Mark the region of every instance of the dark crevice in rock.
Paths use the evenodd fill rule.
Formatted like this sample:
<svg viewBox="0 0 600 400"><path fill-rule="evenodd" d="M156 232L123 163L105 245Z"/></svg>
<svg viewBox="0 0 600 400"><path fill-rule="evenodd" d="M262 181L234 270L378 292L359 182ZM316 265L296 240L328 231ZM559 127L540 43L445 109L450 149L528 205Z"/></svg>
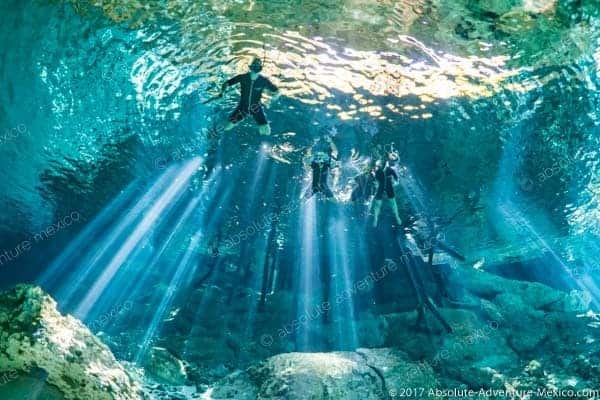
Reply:
<svg viewBox="0 0 600 400"><path fill-rule="evenodd" d="M553 306L564 300L562 298L543 305L542 306L537 308L538 310L546 312L546 313L549 312L553 311Z"/></svg>
<svg viewBox="0 0 600 400"><path fill-rule="evenodd" d="M361 356L364 360L365 361L365 365L371 369L379 378L381 382L383 397L383 398L387 400L391 399L383 372L378 368L370 364L369 364L367 356L363 353L359 351L356 351L357 354Z"/></svg>
<svg viewBox="0 0 600 400"><path fill-rule="evenodd" d="M476 297L478 297L485 300L492 301L500 294L503 292L501 291L487 293L483 293L474 291L469 291L470 293Z"/></svg>

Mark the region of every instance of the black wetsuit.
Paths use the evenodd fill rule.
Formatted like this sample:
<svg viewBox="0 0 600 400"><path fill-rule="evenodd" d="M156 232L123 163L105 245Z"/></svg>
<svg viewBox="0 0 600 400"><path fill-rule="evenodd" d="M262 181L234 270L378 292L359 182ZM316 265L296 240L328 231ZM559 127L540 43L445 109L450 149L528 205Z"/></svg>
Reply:
<svg viewBox="0 0 600 400"><path fill-rule="evenodd" d="M312 187L311 196L315 194L320 192L324 194L327 198L333 197L333 193L329 187L327 182L329 171L332 165L331 157L324 161L320 161L314 160L311 162L312 174Z"/></svg>
<svg viewBox="0 0 600 400"><path fill-rule="evenodd" d="M378 186L377 191L375 195L375 199L379 200L383 199L384 192L390 200L395 197L393 185L394 180L398 180L398 176L394 169L388 166L382 169L377 167L375 174L375 178L378 182Z"/></svg>
<svg viewBox="0 0 600 400"><path fill-rule="evenodd" d="M252 81L250 73L245 73L234 77L225 82L224 87L232 86L239 83L241 86L241 95L239 103L235 110L230 114L229 119L232 123L237 123L244 119L247 115L251 114L259 126L268 124L265 114L262 107L261 100L263 90L267 89L272 92L276 92L278 88L266 78L261 75L258 76L256 80Z"/></svg>

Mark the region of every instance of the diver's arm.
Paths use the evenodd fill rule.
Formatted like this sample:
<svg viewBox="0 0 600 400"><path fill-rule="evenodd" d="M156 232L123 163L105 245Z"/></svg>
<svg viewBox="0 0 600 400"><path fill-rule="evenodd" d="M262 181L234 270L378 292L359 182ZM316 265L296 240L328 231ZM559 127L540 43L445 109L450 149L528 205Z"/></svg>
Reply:
<svg viewBox="0 0 600 400"><path fill-rule="evenodd" d="M312 152L309 148L302 159L303 164L308 168L312 163Z"/></svg>
<svg viewBox="0 0 600 400"><path fill-rule="evenodd" d="M397 171L393 168L391 168L392 183L392 187L397 190L401 187L400 181L399 178Z"/></svg>
<svg viewBox="0 0 600 400"><path fill-rule="evenodd" d="M278 90L274 91L276 92L270 92L271 96L270 102L274 102L278 100L281 95L280 91Z"/></svg>
<svg viewBox="0 0 600 400"><path fill-rule="evenodd" d="M273 102L278 100L281 94L279 88L270 81L269 79L265 78L266 82L266 86L265 88L269 93L271 96L270 102Z"/></svg>
<svg viewBox="0 0 600 400"><path fill-rule="evenodd" d="M222 85L219 93L219 97L222 97L223 96L225 91L229 86L225 81Z"/></svg>
<svg viewBox="0 0 600 400"><path fill-rule="evenodd" d="M222 84L221 89L219 96L220 97L222 97L224 93L227 88L236 84L240 82L242 78L242 75L238 75L226 81Z"/></svg>
<svg viewBox="0 0 600 400"><path fill-rule="evenodd" d="M268 89L267 90L271 96L264 104L265 106L269 106L278 100L280 96L280 92L278 90L274 92L273 92Z"/></svg>
<svg viewBox="0 0 600 400"><path fill-rule="evenodd" d="M331 153L332 158L337 161L338 157L338 149L331 137L327 136L326 139L329 145L330 145Z"/></svg>

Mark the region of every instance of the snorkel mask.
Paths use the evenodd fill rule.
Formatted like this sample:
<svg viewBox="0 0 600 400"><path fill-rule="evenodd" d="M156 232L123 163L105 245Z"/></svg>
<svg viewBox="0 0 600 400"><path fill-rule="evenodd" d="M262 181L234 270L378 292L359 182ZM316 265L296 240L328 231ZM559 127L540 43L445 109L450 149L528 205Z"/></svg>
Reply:
<svg viewBox="0 0 600 400"><path fill-rule="evenodd" d="M263 67L262 62L259 58L254 58L250 65L249 66L250 71L255 73L259 73L261 72Z"/></svg>

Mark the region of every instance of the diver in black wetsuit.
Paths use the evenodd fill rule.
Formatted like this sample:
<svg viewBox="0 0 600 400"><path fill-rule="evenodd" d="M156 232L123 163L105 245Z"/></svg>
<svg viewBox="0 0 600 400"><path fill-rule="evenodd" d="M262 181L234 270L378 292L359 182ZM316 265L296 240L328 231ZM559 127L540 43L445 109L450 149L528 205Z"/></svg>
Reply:
<svg viewBox="0 0 600 400"><path fill-rule="evenodd" d="M337 148L330 137L326 135L327 149L317 148L313 158L312 159L310 165L312 172L312 180L311 187L305 197L306 199L311 197L317 193L322 193L328 200L334 197L333 193L329 187L328 182L328 177L331 170L334 166L337 158L338 152ZM314 145L317 146L318 142Z"/></svg>
<svg viewBox="0 0 600 400"><path fill-rule="evenodd" d="M393 188L394 182L398 180L398 176L396 172L389 164L382 161L377 161L375 171L375 179L378 184L377 190L374 198L373 205L374 217L373 226L377 227L383 200L386 199L393 213L397 225L399 228L402 224L401 218L400 218L396 201L394 187Z"/></svg>
<svg viewBox="0 0 600 400"><path fill-rule="evenodd" d="M363 170L360 174L352 178L352 182L354 183L354 187L351 193L350 201L355 202L366 203L370 201L371 196L373 195L374 177L374 170L373 166L370 162Z"/></svg>
<svg viewBox="0 0 600 400"><path fill-rule="evenodd" d="M328 175L332 165L332 161L330 156L323 152L319 152L311 162L312 176L311 193L309 197L317 193L323 193L326 198L332 198L333 194L328 185Z"/></svg>
<svg viewBox="0 0 600 400"><path fill-rule="evenodd" d="M224 91L229 87L239 83L241 87L241 96L237 108L228 116L228 123L225 128L226 131L230 130L237 124L249 115L252 115L259 127L259 133L262 135L270 135L271 131L270 127L263 109L261 101L262 94L265 89L273 95L272 101L276 100L279 96L278 88L268 79L260 74L263 66L260 59L255 58L249 66L249 72L234 77L225 82L222 86L219 98L223 95Z"/></svg>

